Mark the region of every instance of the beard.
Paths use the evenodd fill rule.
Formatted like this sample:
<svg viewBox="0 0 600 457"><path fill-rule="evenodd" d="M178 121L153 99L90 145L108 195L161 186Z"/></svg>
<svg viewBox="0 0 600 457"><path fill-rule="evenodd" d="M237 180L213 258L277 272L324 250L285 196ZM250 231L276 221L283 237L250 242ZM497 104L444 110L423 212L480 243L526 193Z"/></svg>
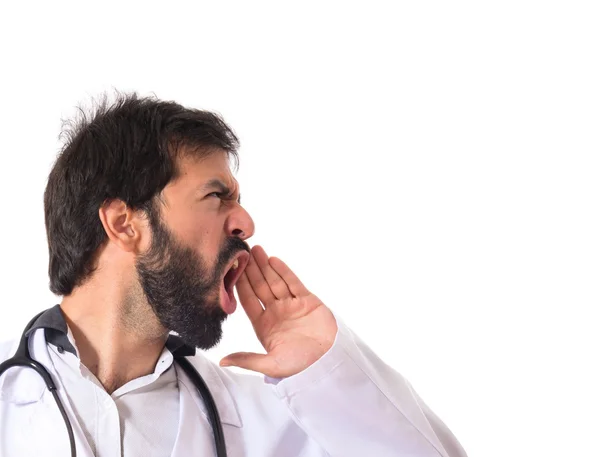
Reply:
<svg viewBox="0 0 600 457"><path fill-rule="evenodd" d="M229 238L219 254L215 266L211 269L205 260L194 251L178 242L162 221L154 208L149 212L149 219L152 230L152 242L148 251L137 258L136 267L142 289L156 317L165 328L178 334L187 345L206 350L216 346L222 338L222 324L228 316L223 310L220 303L220 292L224 270L233 257L242 250L250 252L248 245L237 237Z"/></svg>

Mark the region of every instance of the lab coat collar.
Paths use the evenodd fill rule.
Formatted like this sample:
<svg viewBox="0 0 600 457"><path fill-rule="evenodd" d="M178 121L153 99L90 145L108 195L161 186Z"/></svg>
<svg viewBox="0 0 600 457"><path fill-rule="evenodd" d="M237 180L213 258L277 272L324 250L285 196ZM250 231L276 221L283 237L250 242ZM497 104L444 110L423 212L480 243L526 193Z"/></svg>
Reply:
<svg viewBox="0 0 600 457"><path fill-rule="evenodd" d="M47 342L53 344L58 347L77 356L77 351L71 342L68 337L68 326L59 304L58 304L43 312L36 320L30 329L26 333L27 336L31 335L35 331L40 328L44 328L45 338Z"/></svg>

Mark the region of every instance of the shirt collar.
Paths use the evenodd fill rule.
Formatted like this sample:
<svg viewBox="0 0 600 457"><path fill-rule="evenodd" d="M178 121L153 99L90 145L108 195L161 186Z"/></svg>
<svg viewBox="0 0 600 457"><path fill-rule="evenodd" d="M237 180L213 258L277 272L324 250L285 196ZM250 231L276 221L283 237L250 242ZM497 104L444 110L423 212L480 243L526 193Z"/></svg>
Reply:
<svg viewBox="0 0 600 457"><path fill-rule="evenodd" d="M44 328L45 336L47 343L53 344L61 351L69 352L78 357L76 349L69 338L69 330L63 313L59 305L57 304L40 315L26 334L28 336L36 330L40 328ZM171 333L168 337L165 347L176 357L183 356L194 356L197 350L192 346L185 344L181 338Z"/></svg>

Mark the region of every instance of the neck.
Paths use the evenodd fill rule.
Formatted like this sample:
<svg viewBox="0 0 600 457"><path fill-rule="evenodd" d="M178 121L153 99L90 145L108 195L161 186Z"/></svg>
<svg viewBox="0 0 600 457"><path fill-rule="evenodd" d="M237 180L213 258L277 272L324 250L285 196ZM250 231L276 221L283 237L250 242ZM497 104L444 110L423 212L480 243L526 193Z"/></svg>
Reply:
<svg viewBox="0 0 600 457"><path fill-rule="evenodd" d="M111 289L104 286L110 282L103 282L103 287L94 287L93 282L76 289L72 294L64 298L60 306L77 345L81 361L97 378L109 394L130 381L153 372L169 333L158 321L144 297L143 293L135 287L125 288L117 282L112 284L118 284Z"/></svg>

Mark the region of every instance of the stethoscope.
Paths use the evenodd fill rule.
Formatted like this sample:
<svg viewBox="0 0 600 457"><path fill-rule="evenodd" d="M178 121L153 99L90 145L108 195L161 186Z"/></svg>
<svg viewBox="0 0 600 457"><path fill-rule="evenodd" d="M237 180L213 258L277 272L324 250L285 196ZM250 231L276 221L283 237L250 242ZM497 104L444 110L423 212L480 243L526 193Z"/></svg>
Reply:
<svg viewBox="0 0 600 457"><path fill-rule="evenodd" d="M52 394L64 420L69 436L71 451L71 457L76 457L76 448L72 426L64 407L58 395L56 386L50 374L43 365L31 358L28 341L29 339L28 331L43 312L35 316L27 325L22 335L16 352L14 356L0 364L0 376L8 369L12 367L28 367L34 369L43 379L48 389ZM212 427L216 448L217 457L227 457L226 448L222 426L216 405L212 396L206 384L198 372L184 356L178 356L174 354L174 358L184 370L194 384L201 396L206 406L210 423Z"/></svg>

